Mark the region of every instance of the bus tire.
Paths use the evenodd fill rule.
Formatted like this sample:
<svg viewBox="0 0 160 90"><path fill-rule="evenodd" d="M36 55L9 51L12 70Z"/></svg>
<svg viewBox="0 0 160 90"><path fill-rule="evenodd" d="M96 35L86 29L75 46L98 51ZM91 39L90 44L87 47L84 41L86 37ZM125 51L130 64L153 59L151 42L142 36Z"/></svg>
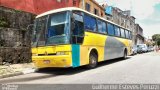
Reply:
<svg viewBox="0 0 160 90"><path fill-rule="evenodd" d="M92 69L96 67L98 62L98 57L95 53L91 53L89 57L89 65L88 63L87 68Z"/></svg>
<svg viewBox="0 0 160 90"><path fill-rule="evenodd" d="M124 59L124 61L127 57L127 50L125 48L122 59Z"/></svg>

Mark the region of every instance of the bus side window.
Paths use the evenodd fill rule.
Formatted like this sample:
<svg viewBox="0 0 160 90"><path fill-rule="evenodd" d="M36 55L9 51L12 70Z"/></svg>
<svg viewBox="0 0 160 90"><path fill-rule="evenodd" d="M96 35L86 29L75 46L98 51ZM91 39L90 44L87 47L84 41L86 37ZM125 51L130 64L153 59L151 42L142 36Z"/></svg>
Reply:
<svg viewBox="0 0 160 90"><path fill-rule="evenodd" d="M113 24L107 23L108 31L108 35L114 36L115 34L115 32Z"/></svg>
<svg viewBox="0 0 160 90"><path fill-rule="evenodd" d="M106 25L106 23L100 20L97 20L98 32L100 33L107 34Z"/></svg>
<svg viewBox="0 0 160 90"><path fill-rule="evenodd" d="M84 29L83 16L73 13L72 26L72 34L73 32L72 39L73 43L80 43L80 45L83 41L84 35Z"/></svg>
<svg viewBox="0 0 160 90"><path fill-rule="evenodd" d="M121 33L121 37L124 38L125 38L125 32L123 28L120 29Z"/></svg>
<svg viewBox="0 0 160 90"><path fill-rule="evenodd" d="M131 31L127 32L129 33L129 39L132 39L132 35Z"/></svg>
<svg viewBox="0 0 160 90"><path fill-rule="evenodd" d="M130 31L126 30L125 29L125 34L127 39L129 39L129 33L128 32Z"/></svg>
<svg viewBox="0 0 160 90"><path fill-rule="evenodd" d="M119 38L120 34L120 28L116 26L115 27L115 36L118 36Z"/></svg>
<svg viewBox="0 0 160 90"><path fill-rule="evenodd" d="M96 32L97 28L96 21L96 19L91 16L90 16L86 14L84 16L84 25L85 29L89 30L90 31Z"/></svg>

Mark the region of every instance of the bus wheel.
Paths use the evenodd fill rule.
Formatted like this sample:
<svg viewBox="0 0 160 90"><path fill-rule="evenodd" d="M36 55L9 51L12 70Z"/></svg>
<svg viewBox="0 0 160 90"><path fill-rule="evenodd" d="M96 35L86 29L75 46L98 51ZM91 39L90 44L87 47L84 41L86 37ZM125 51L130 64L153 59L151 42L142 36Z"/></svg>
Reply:
<svg viewBox="0 0 160 90"><path fill-rule="evenodd" d="M124 50L123 59L125 60L127 57L127 50L126 49Z"/></svg>
<svg viewBox="0 0 160 90"><path fill-rule="evenodd" d="M89 65L87 65L87 68L91 69L96 67L98 62L97 63L98 59L98 58L96 54L95 53L91 53L89 57Z"/></svg>

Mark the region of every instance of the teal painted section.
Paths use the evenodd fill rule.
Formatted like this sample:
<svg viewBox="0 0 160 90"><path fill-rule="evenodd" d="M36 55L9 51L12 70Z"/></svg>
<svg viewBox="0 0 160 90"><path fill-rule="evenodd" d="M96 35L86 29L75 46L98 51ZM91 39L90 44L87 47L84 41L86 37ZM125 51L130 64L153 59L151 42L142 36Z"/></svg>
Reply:
<svg viewBox="0 0 160 90"><path fill-rule="evenodd" d="M107 6L109 7L105 8L105 13L109 15L112 15L112 6Z"/></svg>
<svg viewBox="0 0 160 90"><path fill-rule="evenodd" d="M77 67L80 66L80 45L73 44L72 47L72 65L73 67Z"/></svg>

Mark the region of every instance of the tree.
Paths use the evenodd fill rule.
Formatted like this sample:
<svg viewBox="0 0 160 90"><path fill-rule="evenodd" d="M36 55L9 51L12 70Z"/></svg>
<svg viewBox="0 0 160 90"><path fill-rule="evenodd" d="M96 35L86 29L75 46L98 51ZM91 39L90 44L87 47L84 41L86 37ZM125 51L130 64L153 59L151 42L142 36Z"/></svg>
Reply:
<svg viewBox="0 0 160 90"><path fill-rule="evenodd" d="M152 37L153 41L157 41L160 37L160 34L154 34Z"/></svg>
<svg viewBox="0 0 160 90"><path fill-rule="evenodd" d="M160 34L156 34L152 36L153 42L154 40L159 47L160 45Z"/></svg>
<svg viewBox="0 0 160 90"><path fill-rule="evenodd" d="M159 47L160 45L160 39L158 39L157 44Z"/></svg>

